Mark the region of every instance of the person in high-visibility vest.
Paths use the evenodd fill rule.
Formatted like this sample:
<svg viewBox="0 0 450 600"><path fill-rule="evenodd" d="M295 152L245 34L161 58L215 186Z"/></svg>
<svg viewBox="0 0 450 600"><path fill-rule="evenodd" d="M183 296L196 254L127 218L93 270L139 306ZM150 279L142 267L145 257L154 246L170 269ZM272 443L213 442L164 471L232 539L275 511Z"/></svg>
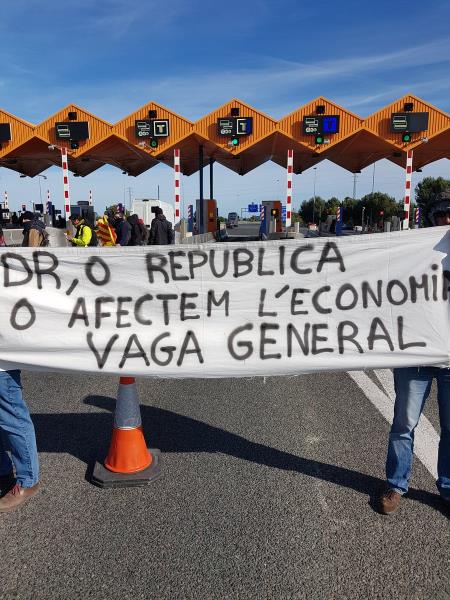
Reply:
<svg viewBox="0 0 450 600"><path fill-rule="evenodd" d="M91 245L91 241L93 236L93 231L91 227L85 222L84 218L80 215L71 215L69 219L73 224L76 228L75 237L69 234L65 234L66 239L71 242L72 246L85 247Z"/></svg>

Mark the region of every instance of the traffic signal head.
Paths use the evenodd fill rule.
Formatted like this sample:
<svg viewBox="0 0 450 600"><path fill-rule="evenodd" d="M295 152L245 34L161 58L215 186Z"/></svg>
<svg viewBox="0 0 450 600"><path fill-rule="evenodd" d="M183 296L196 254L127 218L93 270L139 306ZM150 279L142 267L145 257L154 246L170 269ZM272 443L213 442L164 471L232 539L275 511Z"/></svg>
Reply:
<svg viewBox="0 0 450 600"><path fill-rule="evenodd" d="M279 210L275 208L271 209L271 216L275 218L278 218L279 214Z"/></svg>
<svg viewBox="0 0 450 600"><path fill-rule="evenodd" d="M402 135L402 140L404 143L408 143L411 142L412 138L412 134L408 132L404 132Z"/></svg>
<svg viewBox="0 0 450 600"><path fill-rule="evenodd" d="M239 138L237 136L235 136L230 139L231 146L235 147L239 145Z"/></svg>
<svg viewBox="0 0 450 600"><path fill-rule="evenodd" d="M151 138L149 142L151 148L157 148L158 146L158 140L155 138Z"/></svg>
<svg viewBox="0 0 450 600"><path fill-rule="evenodd" d="M319 134L315 136L315 143L319 145L324 143L324 139L323 135Z"/></svg>
<svg viewBox="0 0 450 600"><path fill-rule="evenodd" d="M379 216L381 217L384 216L384 210L380 210L379 212Z"/></svg>

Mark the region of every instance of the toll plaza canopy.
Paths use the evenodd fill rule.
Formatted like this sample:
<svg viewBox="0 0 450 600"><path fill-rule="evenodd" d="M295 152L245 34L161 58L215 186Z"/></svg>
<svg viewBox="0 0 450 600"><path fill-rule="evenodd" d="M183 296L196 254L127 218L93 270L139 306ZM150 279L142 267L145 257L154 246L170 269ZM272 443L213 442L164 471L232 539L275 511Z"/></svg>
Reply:
<svg viewBox="0 0 450 600"><path fill-rule="evenodd" d="M53 165L61 165L61 147L67 148L69 169L76 175L85 176L106 164L112 165L135 177L161 162L173 167L175 148L180 150L182 174L189 176L213 160L243 176L269 159L286 168L288 149L294 150L294 173L299 173L327 159L354 173L381 159L386 159L405 167L407 151L413 150L413 171L441 158L450 158L450 115L409 93L366 118L362 118L323 97L319 97L277 121L238 99L233 99L196 122L191 121L154 102L148 103L114 125L72 103L38 125L34 125L0 109L0 166L33 177Z"/></svg>

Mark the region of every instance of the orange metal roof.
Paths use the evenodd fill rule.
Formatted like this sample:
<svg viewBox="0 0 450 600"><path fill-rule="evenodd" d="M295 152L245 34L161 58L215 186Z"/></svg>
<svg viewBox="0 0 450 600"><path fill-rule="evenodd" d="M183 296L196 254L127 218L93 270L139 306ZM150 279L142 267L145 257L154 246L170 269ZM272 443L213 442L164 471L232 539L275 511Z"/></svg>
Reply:
<svg viewBox="0 0 450 600"><path fill-rule="evenodd" d="M357 172L383 157L404 167L408 148L414 150L414 170L441 158L450 158L450 115L411 94L407 94L364 119L323 97L318 97L277 121L236 98L231 100L194 123L155 102L149 102L113 125L74 104L70 104L36 126L0 109L0 122L9 122L12 127L12 140L0 144L0 166L32 176L40 173L52 165L60 165L60 151L48 149L50 145L60 146L68 143L56 139L55 122L68 120L68 112L77 112L77 121L89 121L90 137L74 149L68 148L69 169L83 177L105 164L111 164L132 175L137 175L161 162L173 166L173 149L180 148L182 174L189 175L199 170L199 145L203 146L203 166L211 159L242 175L269 160L286 167L287 149L294 149L294 172L299 173L327 158L351 172ZM399 134L390 132L390 117L392 112L403 112L405 102L412 103L414 112L429 112L429 131L413 135L410 143L404 145ZM326 115L340 115L339 133L328 136L327 143L316 145L314 136L304 135L302 126L303 116L315 115L317 105L322 105ZM170 119L170 136L159 139L158 148L153 148L135 138L135 120L147 118L149 110L157 110L157 118ZM253 117L253 130L251 135L240 137L238 146L228 146L229 139L217 133L217 118L230 116L232 107L239 109L239 117Z"/></svg>

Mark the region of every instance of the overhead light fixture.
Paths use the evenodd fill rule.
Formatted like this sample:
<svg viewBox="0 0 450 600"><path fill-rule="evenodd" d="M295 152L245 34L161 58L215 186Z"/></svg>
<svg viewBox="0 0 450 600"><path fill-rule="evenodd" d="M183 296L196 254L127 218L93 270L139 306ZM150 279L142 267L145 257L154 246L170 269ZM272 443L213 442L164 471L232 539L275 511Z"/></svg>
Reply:
<svg viewBox="0 0 450 600"><path fill-rule="evenodd" d="M20 174L20 178L26 178L27 176L28 175L22 174Z"/></svg>
<svg viewBox="0 0 450 600"><path fill-rule="evenodd" d="M415 171L418 173L421 173L422 171L422 169L421 168L417 168Z"/></svg>
<svg viewBox="0 0 450 600"><path fill-rule="evenodd" d="M127 172L126 171L122 171L123 176L124 175L127 175Z"/></svg>

